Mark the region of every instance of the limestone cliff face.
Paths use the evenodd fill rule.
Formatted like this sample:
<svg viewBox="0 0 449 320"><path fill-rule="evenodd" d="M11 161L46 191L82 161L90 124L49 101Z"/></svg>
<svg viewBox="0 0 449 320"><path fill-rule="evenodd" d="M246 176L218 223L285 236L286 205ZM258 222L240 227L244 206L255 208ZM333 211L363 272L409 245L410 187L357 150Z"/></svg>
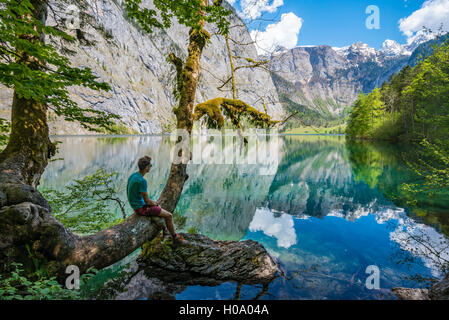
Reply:
<svg viewBox="0 0 449 320"><path fill-rule="evenodd" d="M415 66L421 56L429 56L432 52L431 45L445 41L449 36L447 35L435 40L433 35L422 34L412 42L406 45L401 45L392 40L386 40L380 49L376 50L363 43L358 42L346 47L338 48L324 45L318 46L297 47L290 50L279 48L270 56L270 69L281 101L286 109L290 110L303 106L309 109L320 117L329 118L338 118L346 115L349 106L351 106L361 92L368 93L388 80L391 75L398 72L407 65Z"/></svg>
<svg viewBox="0 0 449 320"><path fill-rule="evenodd" d="M296 104L305 106L315 111L322 116L333 117L338 117L344 114L345 108L353 103L360 92L369 92L387 80L390 75L398 71L408 63L409 55L400 53L394 56L381 50L377 51L360 42L344 48L333 48L329 46L298 47L290 50L280 50L272 55L270 66L277 89L281 99L285 103L287 99Z"/></svg>
<svg viewBox="0 0 449 320"><path fill-rule="evenodd" d="M280 92L285 93L293 102L310 107L323 114L329 112L333 114L340 114L343 110L344 106L349 105L354 96L354 92L360 91L360 85L356 83L343 79L338 76L338 70L345 70L348 66L347 61L328 46L321 46L317 47L299 47L288 51L273 55L271 61L271 70L282 79L274 77ZM287 81L287 83L282 83L281 79ZM284 90L290 86L289 92ZM319 103L321 99L324 103Z"/></svg>
<svg viewBox="0 0 449 320"><path fill-rule="evenodd" d="M177 104L172 93L174 84L175 70L166 60L169 53L173 52L184 59L187 55L188 29L175 22L169 30L157 30L151 35L146 34L132 21L126 15L121 0L89 0L91 13L99 26L103 26L103 31L83 27L87 39L97 41L93 46L84 45L80 42L76 47L70 48L76 51L76 55L71 57L74 65L90 67L103 80L109 83L112 89L110 92L95 92L82 88L71 88L72 98L82 106L112 112L121 116L122 124L136 132L150 134L166 132L175 127L175 118L172 111L173 106ZM213 35L203 55L201 63L202 69L197 94L197 103L220 96L232 97L229 86L224 93L216 88L231 75L224 37ZM240 89L238 98L263 111L263 106L260 97L264 97L266 102L273 101L268 107L268 113L279 120L283 115L283 109L279 103L276 89L269 73L261 69L243 69L237 73L237 83ZM67 123L58 119L52 119L52 134L77 134L86 133L78 125ZM9 118L9 109L11 102L11 90L0 87L0 117ZM231 28L231 37L243 43L250 43L251 39L246 27ZM246 46L233 46L234 54L257 59L256 48L252 45ZM242 24L236 15L231 18L231 24ZM209 33L214 34L214 27L208 26ZM151 7L152 0L145 3Z"/></svg>

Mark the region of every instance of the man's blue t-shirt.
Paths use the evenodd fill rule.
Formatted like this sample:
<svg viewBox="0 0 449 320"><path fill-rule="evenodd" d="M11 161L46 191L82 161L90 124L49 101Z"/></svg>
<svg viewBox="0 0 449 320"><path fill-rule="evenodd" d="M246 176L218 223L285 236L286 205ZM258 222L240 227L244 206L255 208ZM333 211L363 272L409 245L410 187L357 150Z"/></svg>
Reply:
<svg viewBox="0 0 449 320"><path fill-rule="evenodd" d="M147 192L147 182L144 178L139 172L135 172L129 177L127 185L127 194L128 200L131 206L135 211L145 206L145 202L140 192Z"/></svg>

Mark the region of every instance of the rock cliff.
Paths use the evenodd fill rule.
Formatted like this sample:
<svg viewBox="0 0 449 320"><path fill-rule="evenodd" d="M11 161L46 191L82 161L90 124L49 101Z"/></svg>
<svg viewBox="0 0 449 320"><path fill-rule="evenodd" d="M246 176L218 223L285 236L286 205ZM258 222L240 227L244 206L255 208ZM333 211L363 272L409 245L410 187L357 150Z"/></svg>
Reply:
<svg viewBox="0 0 449 320"><path fill-rule="evenodd" d="M368 93L388 80L391 75L398 72L406 65L416 65L418 56L430 54L429 46L435 42L432 35L423 34L411 43L403 46L392 40L386 40L379 50L370 47L366 44L358 42L346 47L338 48L324 45L296 47L290 50L279 48L270 56L270 68L281 101L287 110L298 109L304 112L304 106L310 110L306 114L328 119L344 117L347 113L349 107L356 99L358 94L362 92Z"/></svg>
<svg viewBox="0 0 449 320"><path fill-rule="evenodd" d="M388 79L390 75L400 70L408 63L409 55L401 52L395 55L391 55L391 51L377 51L365 44L357 43L344 48L333 48L327 45L307 47L299 47L289 50L281 50L272 54L270 68L273 73L273 78L282 102L308 107L323 117L328 118L337 118L345 115L347 109L355 100L360 92L370 92Z"/></svg>

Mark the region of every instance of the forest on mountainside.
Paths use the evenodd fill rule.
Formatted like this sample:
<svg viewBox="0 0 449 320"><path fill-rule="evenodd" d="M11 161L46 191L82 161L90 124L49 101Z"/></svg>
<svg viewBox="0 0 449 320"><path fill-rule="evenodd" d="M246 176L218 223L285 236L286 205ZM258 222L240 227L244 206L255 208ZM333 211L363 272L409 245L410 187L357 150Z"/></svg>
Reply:
<svg viewBox="0 0 449 320"><path fill-rule="evenodd" d="M378 140L407 141L421 141L425 139L438 143L447 138L449 130L449 43L445 42L441 46L433 45L434 52L414 67L407 66L398 73L392 76L390 80L368 94L360 94L351 111L346 132L349 138L358 138Z"/></svg>

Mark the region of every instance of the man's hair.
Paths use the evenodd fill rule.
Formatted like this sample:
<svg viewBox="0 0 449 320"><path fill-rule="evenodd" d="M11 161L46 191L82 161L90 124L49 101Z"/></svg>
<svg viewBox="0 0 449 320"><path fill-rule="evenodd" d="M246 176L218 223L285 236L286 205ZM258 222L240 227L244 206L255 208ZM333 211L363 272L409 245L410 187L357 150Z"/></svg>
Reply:
<svg viewBox="0 0 449 320"><path fill-rule="evenodd" d="M147 156L144 157L139 159L138 162L138 166L140 171L142 171L146 169L146 167L150 165L152 160L151 157Z"/></svg>

